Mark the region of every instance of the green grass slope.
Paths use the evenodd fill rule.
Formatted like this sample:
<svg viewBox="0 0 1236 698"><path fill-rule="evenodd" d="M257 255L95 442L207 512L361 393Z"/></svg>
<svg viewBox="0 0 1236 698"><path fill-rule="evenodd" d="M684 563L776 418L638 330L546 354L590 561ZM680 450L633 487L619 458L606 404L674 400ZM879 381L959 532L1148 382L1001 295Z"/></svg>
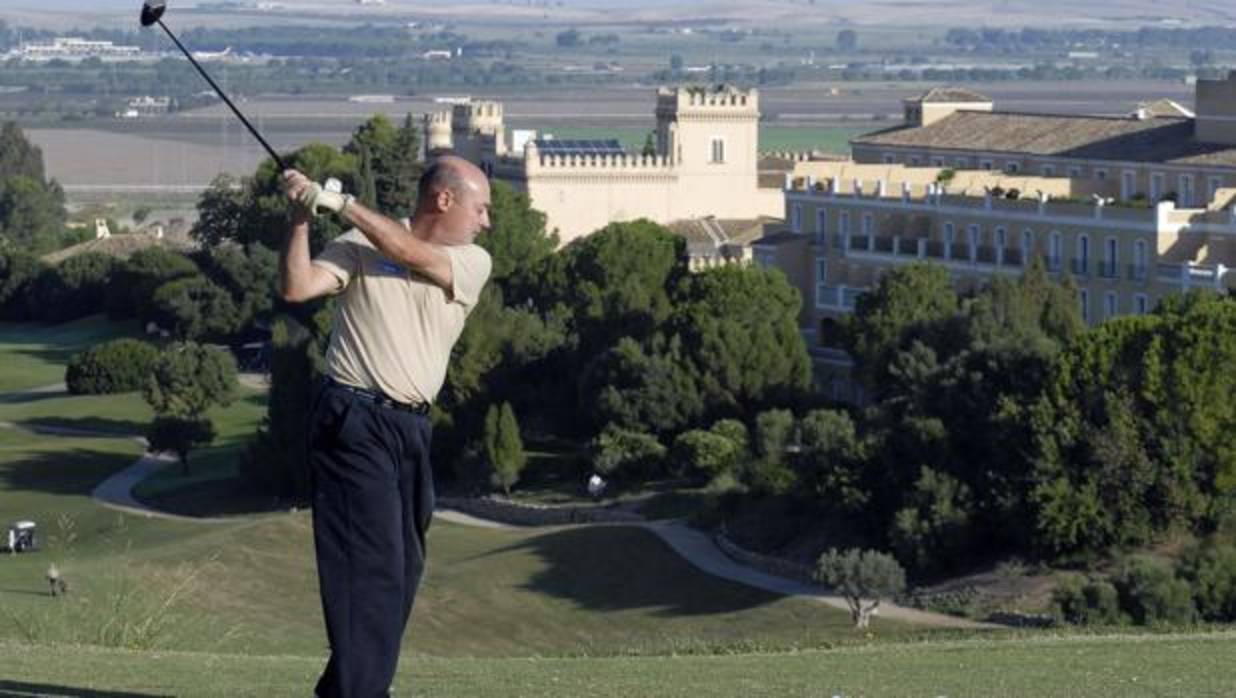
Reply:
<svg viewBox="0 0 1236 698"><path fill-rule="evenodd" d="M1019 637L999 642L973 641L896 644L787 653L698 656L497 659L404 657L396 682L396 694L440 698L509 698L559 696L607 698L861 696L1002 696L1084 696L1088 698L1143 696L1227 697L1236 694L1236 675L1227 669L1236 647L1236 632L1206 634ZM197 696L303 696L312 687L323 658L168 652L137 652L76 646L0 643L5 665L0 691L14 695Z"/></svg>
<svg viewBox="0 0 1236 698"><path fill-rule="evenodd" d="M100 314L55 326L35 323L0 323L0 392L15 391L63 382L65 366L73 354L101 342L118 337L139 335L139 328L136 322L113 323Z"/></svg>

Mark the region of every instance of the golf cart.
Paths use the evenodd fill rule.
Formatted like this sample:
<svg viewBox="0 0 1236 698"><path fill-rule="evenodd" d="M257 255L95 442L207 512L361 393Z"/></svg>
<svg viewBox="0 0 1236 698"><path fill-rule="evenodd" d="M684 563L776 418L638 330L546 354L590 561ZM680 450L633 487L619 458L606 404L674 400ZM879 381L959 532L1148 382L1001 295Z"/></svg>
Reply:
<svg viewBox="0 0 1236 698"><path fill-rule="evenodd" d="M7 535L7 550L11 553L25 552L36 548L36 539L35 534L36 526L34 522L30 521L18 521L8 528Z"/></svg>

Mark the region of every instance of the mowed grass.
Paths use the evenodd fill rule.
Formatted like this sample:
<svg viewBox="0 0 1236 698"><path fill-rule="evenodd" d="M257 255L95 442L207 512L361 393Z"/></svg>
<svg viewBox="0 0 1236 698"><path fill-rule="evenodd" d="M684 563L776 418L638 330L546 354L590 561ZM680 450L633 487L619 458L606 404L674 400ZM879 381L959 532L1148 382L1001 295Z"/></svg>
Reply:
<svg viewBox="0 0 1236 698"><path fill-rule="evenodd" d="M32 323L0 323L0 393L50 385L63 381L65 366L73 354L109 339L125 336L138 336L141 332L136 322L112 323L100 314L79 320L55 325Z"/></svg>
<svg viewBox="0 0 1236 698"><path fill-rule="evenodd" d="M509 698L561 696L668 698L780 696L940 696L959 697L1082 696L1089 698L1141 696L1227 697L1236 694L1236 675L1230 669L1236 632L1206 634L1059 636L1016 637L996 642L981 640L879 645L786 653L752 653L739 655L579 658L449 658L403 657L394 694L442 698ZM322 658L225 653L135 652L76 646L0 643L6 666L0 689L25 694L79 695L73 691L150 696L305 696L321 668Z"/></svg>

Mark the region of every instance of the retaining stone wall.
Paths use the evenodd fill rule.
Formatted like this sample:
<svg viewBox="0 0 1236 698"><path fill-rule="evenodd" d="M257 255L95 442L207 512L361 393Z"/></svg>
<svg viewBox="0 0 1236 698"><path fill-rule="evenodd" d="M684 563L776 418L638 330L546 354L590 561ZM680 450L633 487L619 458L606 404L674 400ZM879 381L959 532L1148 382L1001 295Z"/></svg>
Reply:
<svg viewBox="0 0 1236 698"><path fill-rule="evenodd" d="M471 498L455 497L440 497L437 501L438 507L452 509L480 518L518 526L541 526L580 523L624 523L644 521L643 517L633 512L615 509L613 505L579 506L568 505L560 506L527 504L494 497Z"/></svg>

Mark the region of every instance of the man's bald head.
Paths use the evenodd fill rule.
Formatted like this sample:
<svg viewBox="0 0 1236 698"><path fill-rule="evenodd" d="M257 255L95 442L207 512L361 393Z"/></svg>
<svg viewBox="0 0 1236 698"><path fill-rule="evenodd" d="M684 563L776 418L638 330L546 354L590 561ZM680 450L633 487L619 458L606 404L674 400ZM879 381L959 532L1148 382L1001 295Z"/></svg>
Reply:
<svg viewBox="0 0 1236 698"><path fill-rule="evenodd" d="M470 244L479 232L489 227L489 213L491 194L488 179L480 169L468 161L456 155L445 155L436 158L429 163L418 183L418 197L413 225L424 231L427 239L445 244Z"/></svg>
<svg viewBox="0 0 1236 698"><path fill-rule="evenodd" d="M476 188L486 179L484 173L474 165L465 159L454 155L445 155L432 160L421 175L418 184L418 211L431 203L439 192L448 191L457 197L463 195L469 187Z"/></svg>

